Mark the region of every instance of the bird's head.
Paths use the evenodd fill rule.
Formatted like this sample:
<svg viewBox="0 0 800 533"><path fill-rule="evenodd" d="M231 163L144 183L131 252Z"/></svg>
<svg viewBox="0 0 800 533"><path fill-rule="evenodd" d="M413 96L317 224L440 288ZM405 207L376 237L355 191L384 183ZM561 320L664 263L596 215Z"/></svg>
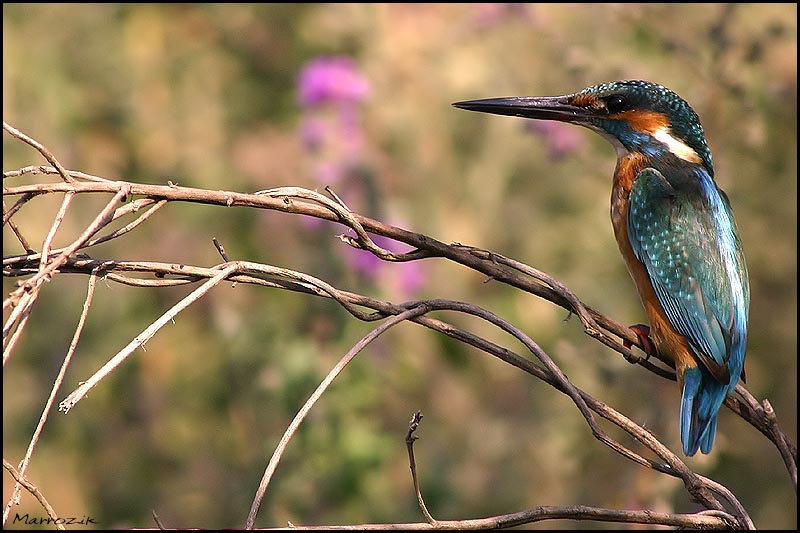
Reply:
<svg viewBox="0 0 800 533"><path fill-rule="evenodd" d="M713 177L713 165L711 153L706 143L703 129L698 116L685 100L666 87L646 81L633 80L612 82L589 87L574 94L550 97L512 97L483 99L453 103L455 107L475 111L537 119L562 121L587 127L599 133L611 142L620 157L635 152L652 158L671 157L703 166Z"/></svg>

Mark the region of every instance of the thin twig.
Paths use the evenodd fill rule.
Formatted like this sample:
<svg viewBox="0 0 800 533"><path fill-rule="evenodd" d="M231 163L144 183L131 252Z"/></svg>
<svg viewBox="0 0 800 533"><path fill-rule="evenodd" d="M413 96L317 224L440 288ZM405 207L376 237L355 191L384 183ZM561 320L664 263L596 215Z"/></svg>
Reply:
<svg viewBox="0 0 800 533"><path fill-rule="evenodd" d="M40 258L40 271L44 271L48 264L50 251L55 236L63 221L68 209L75 197L75 192L68 192L65 195L51 227L44 241Z"/></svg>
<svg viewBox="0 0 800 533"><path fill-rule="evenodd" d="M70 183L75 181L53 155L41 144L37 141L29 137L20 131L3 121L3 129L13 136L32 146L40 152L50 164L57 169L59 174L65 182Z"/></svg>
<svg viewBox="0 0 800 533"><path fill-rule="evenodd" d="M4 179L6 178L22 176L28 174L36 175L37 174L61 174L57 168L41 165L37 166L29 166L13 171L4 171L3 174ZM66 174L75 180L82 179L89 181L102 182L107 182L114 181L108 179L81 172L78 171L66 170Z"/></svg>
<svg viewBox="0 0 800 533"><path fill-rule="evenodd" d="M793 452L795 457L797 452L796 448L792 449L787 437L779 428L777 418L773 408L768 399L764 399L762 403L764 416L769 434L769 435L776 444L787 467L794 485L795 492L797 492L797 467L796 462L791 461Z"/></svg>
<svg viewBox="0 0 800 533"><path fill-rule="evenodd" d="M69 257L86 242L98 231L108 223L113 215L112 211L117 203L128 195L129 191L128 187L122 187L116 191L115 195L78 238L71 244L60 252L58 256L48 263L32 278L28 280L18 289L11 294L4 302L4 311L8 305L14 305L17 300L23 293L35 291L55 271L66 262ZM46 255L43 250L42 258ZM4 338L6 334L4 329Z"/></svg>
<svg viewBox="0 0 800 533"><path fill-rule="evenodd" d="M434 519L428 510L421 492L416 468L416 464L413 449L413 444L418 438L415 433L423 416L419 410L413 415L409 424L409 428L405 440L409 459L409 463L412 476L412 480L415 492L420 508L428 523L435 525L437 521Z"/></svg>
<svg viewBox="0 0 800 533"><path fill-rule="evenodd" d="M201 285L149 326L111 359L100 369L81 385L59 404L59 410L66 413L105 377L126 360L129 355L137 348L144 345L158 330L172 320L179 313L201 297L238 268L237 263L226 265L218 274Z"/></svg>
<svg viewBox="0 0 800 533"><path fill-rule="evenodd" d="M27 303L35 297L31 294L25 292L21 297L17 306L10 314L4 326L3 335L3 369L8 360L24 330L31 312L32 307Z"/></svg>
<svg viewBox="0 0 800 533"><path fill-rule="evenodd" d="M20 336L26 322L17 322L23 317L27 317L38 296L42 284L47 281L58 268L68 261L69 257L98 231L107 224L112 215L112 211L117 202L128 195L128 187L122 187L76 240L50 261L46 261L48 243L51 238L49 234L44 246L38 272L4 300L3 309L12 306L17 306L10 315L3 328L3 344L4 348L3 361L4 367L12 352L13 343L7 343L7 338L11 331L15 329L15 336ZM69 204L65 198L60 211L64 211ZM55 234L54 229L50 234Z"/></svg>
<svg viewBox="0 0 800 533"><path fill-rule="evenodd" d="M35 194L31 193L22 194L12 207L7 211L5 209L5 200L4 202L3 225L5 225L14 215L23 206L29 201L35 197Z"/></svg>
<svg viewBox="0 0 800 533"><path fill-rule="evenodd" d="M167 204L166 200L140 199L116 209L111 220L115 220L123 216L139 210L147 206L151 207L130 223L106 235L93 239L89 240L75 250L76 251L83 250L111 240L119 237L131 231L148 219L162 207ZM40 253L30 251L27 255L10 256L3 258L9 262L37 260L41 257ZM58 254L63 253L66 248L60 248L50 251L54 254Z"/></svg>
<svg viewBox="0 0 800 533"><path fill-rule="evenodd" d="M704 476L698 476L707 486L727 500L735 510L741 524L745 529L752 530L756 529L755 525L744 507L732 493L728 488L713 480Z"/></svg>
<svg viewBox="0 0 800 533"><path fill-rule="evenodd" d="M223 246L216 237L212 237L212 241L218 252L224 261L228 262L230 260Z"/></svg>
<svg viewBox="0 0 800 533"><path fill-rule="evenodd" d="M162 530L166 529L160 520L158 516L155 511L156 510L152 510L152 516L157 526L160 530Z"/></svg>
<svg viewBox="0 0 800 533"><path fill-rule="evenodd" d="M15 203L11 210L7 210L5 201L3 201L3 225L8 223L24 250L29 254L34 252L16 224L10 219L13 215L12 210L16 211L17 206L22 206L21 199Z"/></svg>
<svg viewBox="0 0 800 533"><path fill-rule="evenodd" d="M87 294L79 321L63 362L52 387L47 401L23 459L20 464L20 476L25 476L35 448L56 398L57 393L60 388L83 330L93 298L97 280L97 274L93 273L89 278ZM18 502L19 490L19 483L14 488L13 497L7 502L3 515L3 525L7 522L13 504Z"/></svg>
<svg viewBox="0 0 800 533"><path fill-rule="evenodd" d="M16 482L30 492L40 503L45 510L57 529L62 530L66 529L59 519L55 511L40 490L17 471L7 460L3 459L3 467L9 472Z"/></svg>
<svg viewBox="0 0 800 533"><path fill-rule="evenodd" d="M428 252L418 249L404 253L396 253L379 246L370 238L367 231L358 219L328 187L328 192L333 194L335 200L330 199L319 193L298 187L281 187L262 191L255 194L266 195L275 198L299 198L313 201L327 208L337 215L339 221L344 223L356 232L358 239L343 235L339 235L340 239L354 247L367 250L383 260L395 262L401 262L424 258L429 256Z"/></svg>
<svg viewBox="0 0 800 533"><path fill-rule="evenodd" d="M313 406L333 381L356 355L371 342L393 326L399 323L427 312L427 307L425 303L419 303L397 315L390 318L371 331L365 336L345 354L328 374L308 399L292 421L282 437L271 458L257 490L246 524L246 529L253 529L257 514L273 474L290 440Z"/></svg>

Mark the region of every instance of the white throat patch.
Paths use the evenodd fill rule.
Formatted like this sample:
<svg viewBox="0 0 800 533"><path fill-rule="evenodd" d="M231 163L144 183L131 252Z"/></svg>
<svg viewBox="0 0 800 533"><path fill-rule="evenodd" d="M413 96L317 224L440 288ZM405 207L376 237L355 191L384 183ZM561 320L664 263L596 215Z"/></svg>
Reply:
<svg viewBox="0 0 800 533"><path fill-rule="evenodd" d="M655 131L652 135L655 139L666 145L669 151L678 158L695 163L702 163L702 160L696 152L690 147L680 140L674 137L670 132L669 128L665 127L661 127Z"/></svg>

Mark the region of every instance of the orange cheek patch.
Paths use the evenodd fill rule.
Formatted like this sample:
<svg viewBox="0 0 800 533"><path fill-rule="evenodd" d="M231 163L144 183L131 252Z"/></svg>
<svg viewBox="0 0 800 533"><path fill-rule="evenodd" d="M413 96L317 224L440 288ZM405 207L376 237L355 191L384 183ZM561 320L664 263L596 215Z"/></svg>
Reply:
<svg viewBox="0 0 800 533"><path fill-rule="evenodd" d="M655 134L657 131L666 129L670 127L670 122L665 114L650 111L633 110L635 111L627 111L610 116L610 118L624 120L630 124L632 128L638 131L649 134Z"/></svg>
<svg viewBox="0 0 800 533"><path fill-rule="evenodd" d="M672 135L671 128L671 123L665 114L650 111L635 110L619 113L610 117L617 120L625 120L633 129L651 136L658 141L664 144L671 153L677 157L686 161L698 164L702 164L702 158L698 155L694 149Z"/></svg>

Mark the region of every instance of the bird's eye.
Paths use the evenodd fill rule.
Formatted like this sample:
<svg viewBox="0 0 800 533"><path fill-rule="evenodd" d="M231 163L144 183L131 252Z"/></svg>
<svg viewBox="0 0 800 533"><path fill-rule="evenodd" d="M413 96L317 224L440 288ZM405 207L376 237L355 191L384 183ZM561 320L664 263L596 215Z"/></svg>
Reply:
<svg viewBox="0 0 800 533"><path fill-rule="evenodd" d="M623 96L615 95L606 99L606 106L607 110L611 113L618 113L624 111L627 107L627 101Z"/></svg>

